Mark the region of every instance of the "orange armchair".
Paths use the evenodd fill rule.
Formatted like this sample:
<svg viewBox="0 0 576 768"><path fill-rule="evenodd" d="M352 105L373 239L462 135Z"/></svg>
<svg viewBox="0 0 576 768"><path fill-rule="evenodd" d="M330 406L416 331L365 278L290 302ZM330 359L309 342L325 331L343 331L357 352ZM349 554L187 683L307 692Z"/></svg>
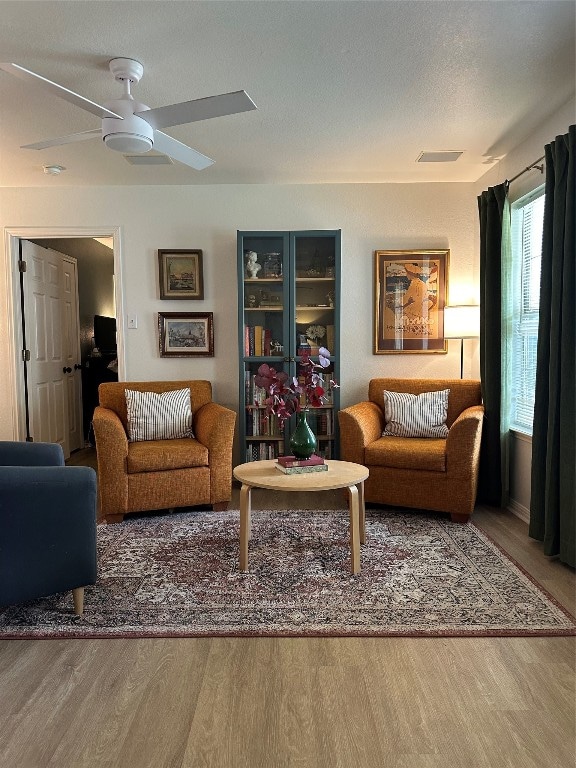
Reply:
<svg viewBox="0 0 576 768"><path fill-rule="evenodd" d="M480 382L472 380L394 379L382 378L369 381L368 401L356 404L339 412L340 448L342 459L368 466L370 474L365 483L365 501L450 513L453 521L466 522L474 509L477 490L481 437L484 411L482 404ZM416 394L449 389L447 424L449 430L447 438L427 438L382 436L385 424L383 390Z"/></svg>
<svg viewBox="0 0 576 768"><path fill-rule="evenodd" d="M232 454L236 416L235 412L212 401L211 382L200 380L188 381L144 382L110 382L99 385L99 404L94 411L93 424L97 451L100 517L110 523L122 521L125 514L141 511L210 504L214 509L225 510L231 498L232 480ZM125 389L161 393L189 387L193 416L193 437L135 442L129 442Z"/></svg>

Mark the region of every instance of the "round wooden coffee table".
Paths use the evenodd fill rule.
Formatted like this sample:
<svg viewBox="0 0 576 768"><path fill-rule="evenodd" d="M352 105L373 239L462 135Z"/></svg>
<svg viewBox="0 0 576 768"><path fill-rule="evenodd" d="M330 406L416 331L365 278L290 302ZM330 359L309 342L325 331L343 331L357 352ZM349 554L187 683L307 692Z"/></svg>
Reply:
<svg viewBox="0 0 576 768"><path fill-rule="evenodd" d="M369 475L369 470L364 466L349 462L327 459L328 471L314 472L298 474L284 474L276 468L274 459L246 463L235 467L233 471L234 477L242 483L240 494L240 570L248 571L248 544L250 536L251 500L251 488L260 488L279 491L320 491L347 488L349 497L351 568L353 574L360 572L360 543L365 543L365 510L363 484Z"/></svg>

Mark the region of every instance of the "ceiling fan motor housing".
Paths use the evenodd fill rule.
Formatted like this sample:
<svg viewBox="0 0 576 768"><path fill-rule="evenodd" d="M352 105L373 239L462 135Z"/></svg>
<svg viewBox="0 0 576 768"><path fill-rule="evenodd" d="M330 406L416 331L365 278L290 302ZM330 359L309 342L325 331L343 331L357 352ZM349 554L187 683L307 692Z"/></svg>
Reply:
<svg viewBox="0 0 576 768"><path fill-rule="evenodd" d="M103 117L102 122L102 134L103 140L108 148L124 153L142 154L152 150L154 143L154 134L152 126L142 118L133 113L150 109L146 105L136 102L131 98L106 101L105 106L123 118Z"/></svg>

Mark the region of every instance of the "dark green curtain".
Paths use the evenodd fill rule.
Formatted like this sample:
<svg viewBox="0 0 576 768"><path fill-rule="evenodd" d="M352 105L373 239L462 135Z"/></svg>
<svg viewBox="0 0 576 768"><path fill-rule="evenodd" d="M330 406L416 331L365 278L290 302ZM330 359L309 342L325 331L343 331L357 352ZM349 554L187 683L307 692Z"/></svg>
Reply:
<svg viewBox="0 0 576 768"><path fill-rule="evenodd" d="M503 310L504 298L509 288L507 283L509 268L506 262L509 249L509 221L508 182L488 189L478 197L480 224L480 371L483 401L485 410L482 439L478 495L479 500L495 506L505 506L507 502L508 482L508 425L507 414L508 404L507 389L506 350L507 342L503 332L507 319Z"/></svg>
<svg viewBox="0 0 576 768"><path fill-rule="evenodd" d="M556 137L555 141L545 147L546 159L545 203L535 401L532 444L532 480L529 536L544 542L544 554L558 555L563 562L576 568L576 449L576 373L575 369L576 351L576 253L575 230L576 202L575 187L576 149L576 126L572 125L566 135Z"/></svg>

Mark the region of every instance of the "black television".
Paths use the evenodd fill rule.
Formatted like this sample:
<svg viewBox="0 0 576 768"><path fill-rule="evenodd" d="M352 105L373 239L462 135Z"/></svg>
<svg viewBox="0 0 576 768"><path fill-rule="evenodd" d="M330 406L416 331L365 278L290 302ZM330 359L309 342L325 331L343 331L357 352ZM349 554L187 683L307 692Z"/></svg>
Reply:
<svg viewBox="0 0 576 768"><path fill-rule="evenodd" d="M102 354L116 354L117 349L116 338L116 318L96 315L94 315L94 344Z"/></svg>

